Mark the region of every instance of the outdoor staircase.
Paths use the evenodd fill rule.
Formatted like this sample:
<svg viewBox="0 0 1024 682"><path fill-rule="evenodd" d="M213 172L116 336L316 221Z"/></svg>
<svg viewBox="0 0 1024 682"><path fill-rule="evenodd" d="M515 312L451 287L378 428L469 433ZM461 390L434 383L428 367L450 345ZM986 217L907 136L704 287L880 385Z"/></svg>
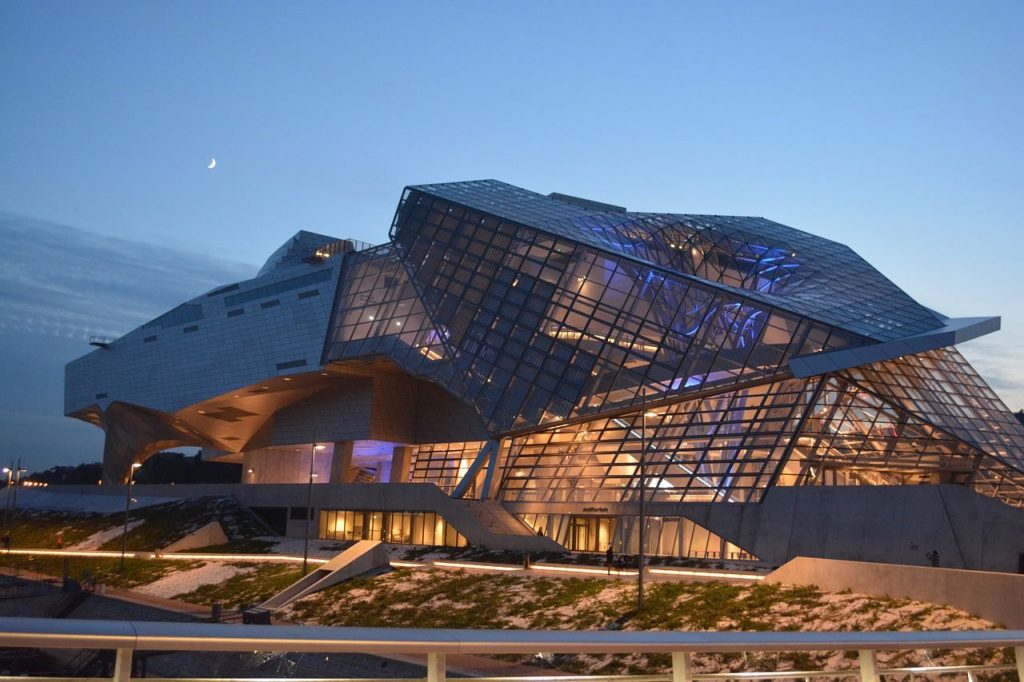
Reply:
<svg viewBox="0 0 1024 682"><path fill-rule="evenodd" d="M362 540L353 543L328 562L319 566L284 590L258 605L255 609L274 612L301 598L327 588L351 578L388 565L388 558L386 548L380 541Z"/></svg>
<svg viewBox="0 0 1024 682"><path fill-rule="evenodd" d="M538 535L517 517L502 506L500 502L493 500L453 500L454 504L472 517L472 525L477 527L471 530L467 525L465 533L460 526L459 519L448 518L472 544L493 548L502 548L529 552L564 551L563 547L549 538Z"/></svg>

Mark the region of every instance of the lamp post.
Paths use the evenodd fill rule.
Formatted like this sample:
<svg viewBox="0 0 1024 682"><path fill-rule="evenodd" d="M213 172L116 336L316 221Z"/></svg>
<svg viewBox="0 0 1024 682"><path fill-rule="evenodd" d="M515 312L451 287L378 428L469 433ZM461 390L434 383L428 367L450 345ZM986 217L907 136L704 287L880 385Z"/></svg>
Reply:
<svg viewBox="0 0 1024 682"><path fill-rule="evenodd" d="M141 463L136 462L131 465L126 485L125 507L120 560L119 571L123 573L125 563L126 545L129 517L129 511L131 499L131 487L133 483L135 470L141 467Z"/></svg>
<svg viewBox="0 0 1024 682"><path fill-rule="evenodd" d="M13 478L14 464L12 460L11 467L4 467L1 472L6 475L6 495L4 513L3 529L5 534L8 532L9 524L9 519L11 496L11 490Z"/></svg>
<svg viewBox="0 0 1024 682"><path fill-rule="evenodd" d="M11 541L11 525L10 516L16 511L18 486L21 484L21 475L28 470L21 468L21 461L19 457L16 467L12 461L12 468L4 468L3 470L7 475L8 480L4 519L4 532L9 544ZM8 543L8 550L10 546Z"/></svg>
<svg viewBox="0 0 1024 682"><path fill-rule="evenodd" d="M308 562L310 535L312 516L312 502L313 480L316 475L314 469L316 450L324 448L316 444L316 437L314 432L314 437L312 445L310 466L307 489L307 501L305 527L303 562L303 575L306 575L308 568Z"/></svg>
<svg viewBox="0 0 1024 682"><path fill-rule="evenodd" d="M641 390L641 445L639 459L639 492L640 496L639 513L639 528L638 575L637 608L638 613L643 610L644 592L644 565L645 561L646 519L645 498L646 476L645 462L646 444L646 419L647 415L646 404L646 390L644 386Z"/></svg>

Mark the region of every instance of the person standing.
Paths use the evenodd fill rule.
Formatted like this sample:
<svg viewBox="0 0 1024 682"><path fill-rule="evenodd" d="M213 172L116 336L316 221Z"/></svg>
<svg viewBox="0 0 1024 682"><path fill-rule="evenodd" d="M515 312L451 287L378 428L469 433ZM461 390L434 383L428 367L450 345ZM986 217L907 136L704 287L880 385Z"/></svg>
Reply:
<svg viewBox="0 0 1024 682"><path fill-rule="evenodd" d="M610 542L606 551L606 563L607 567L608 575L611 575L613 565L614 561L614 555L612 545Z"/></svg>

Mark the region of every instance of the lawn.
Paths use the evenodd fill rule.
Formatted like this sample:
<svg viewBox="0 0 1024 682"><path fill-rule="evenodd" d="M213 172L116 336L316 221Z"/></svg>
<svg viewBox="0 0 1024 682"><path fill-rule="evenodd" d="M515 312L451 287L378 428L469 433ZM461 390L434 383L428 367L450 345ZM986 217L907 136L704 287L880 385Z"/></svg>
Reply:
<svg viewBox="0 0 1024 682"><path fill-rule="evenodd" d="M190 603L208 605L218 601L227 608L242 608L260 603L281 591L299 579L302 574L300 567L290 564L259 564L240 562L231 565L246 568L247 572L237 574L222 582L202 585L191 591L174 596Z"/></svg>
<svg viewBox="0 0 1024 682"><path fill-rule="evenodd" d="M377 578L349 581L294 603L284 615L298 623L345 626L449 628L613 630L870 630L989 629L994 625L947 607L901 599L876 598L852 593L824 593L812 586L751 585L720 582L659 582L647 585L644 610L637 614L635 583L597 579L527 577L451 571L428 571L401 569ZM665 673L669 668L669 657L658 654L625 656L545 656L546 663L566 672L586 674ZM834 652L811 655L792 653L698 657L696 665L701 672L727 670L740 664L785 669L809 665L851 667L855 662L849 654ZM926 660L993 661L1012 659L1006 651L967 652L888 652L880 657L885 665L918 664Z"/></svg>
<svg viewBox="0 0 1024 682"><path fill-rule="evenodd" d="M271 533L258 518L232 498L215 498L211 497L177 501L129 510L130 528L127 535L127 550L156 551L185 536L212 521L219 521L230 541L220 547L218 551L243 551L253 553L265 553L272 544L253 538ZM63 534L65 548L73 546L102 531L116 531L124 526L124 513L99 514L21 509L11 515L12 546L16 548L52 549L56 547L58 534ZM99 550L121 550L121 533L116 533L100 545Z"/></svg>
<svg viewBox="0 0 1024 682"><path fill-rule="evenodd" d="M124 571L120 571L120 558L70 557L66 559L54 556L12 555L0 554L0 564L5 570L28 571L59 577L65 575L65 564L69 577L84 583L89 575L98 583L116 587L131 588L151 583L175 571L184 570L200 566L202 562L125 558Z"/></svg>

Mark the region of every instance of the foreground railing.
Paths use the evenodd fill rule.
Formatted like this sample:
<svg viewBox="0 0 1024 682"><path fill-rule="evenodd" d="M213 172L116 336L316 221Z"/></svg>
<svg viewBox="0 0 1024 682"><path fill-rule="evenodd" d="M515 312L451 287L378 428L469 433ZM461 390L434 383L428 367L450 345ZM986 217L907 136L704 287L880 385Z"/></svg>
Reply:
<svg viewBox="0 0 1024 682"><path fill-rule="evenodd" d="M445 630L246 625L186 623L67 620L24 618L0 618L0 648L95 649L117 650L112 682L130 682L133 651L237 652L297 652L426 655L427 682L444 682L446 675L445 657L449 654L472 654L476 655L556 653L577 654L614 654L671 653L671 682L729 679L799 679L815 677L860 677L864 682L877 681L884 675L911 676L932 673L973 673L1016 670L1020 680L1024 681L1024 630L904 632L728 632ZM824 651L857 651L858 666L851 669L699 674L692 672L692 654L771 652L819 652ZM1016 664L937 666L879 669L877 651L891 650L1000 648L1013 647ZM567 676L558 680L618 680L634 682L665 682L668 676L646 675L642 676ZM526 678L476 678L492 682Z"/></svg>

